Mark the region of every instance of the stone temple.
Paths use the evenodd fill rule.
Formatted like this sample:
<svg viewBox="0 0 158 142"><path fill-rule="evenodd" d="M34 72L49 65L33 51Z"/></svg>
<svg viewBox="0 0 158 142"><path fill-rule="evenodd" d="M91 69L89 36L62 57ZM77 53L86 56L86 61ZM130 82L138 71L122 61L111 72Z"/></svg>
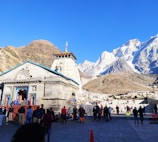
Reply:
<svg viewBox="0 0 158 142"><path fill-rule="evenodd" d="M9 105L12 103L15 105L21 105L19 104L30 105L37 105L44 104L45 108L51 107L53 108L55 112L60 112L63 106L67 106L67 108L70 108L77 104L78 98L80 94L80 77L76 62L76 58L73 53L68 52L67 50L68 44L66 44L66 48L64 53L59 54L55 54L53 55L55 58L52 64L51 68L49 68L34 62L28 60L19 65L16 66L0 74L0 105L5 105L3 106Z"/></svg>

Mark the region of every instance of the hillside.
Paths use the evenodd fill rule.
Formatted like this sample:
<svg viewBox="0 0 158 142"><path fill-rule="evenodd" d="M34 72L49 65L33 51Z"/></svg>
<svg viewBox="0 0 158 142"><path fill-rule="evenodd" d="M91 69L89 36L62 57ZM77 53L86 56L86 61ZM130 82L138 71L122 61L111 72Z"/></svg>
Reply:
<svg viewBox="0 0 158 142"><path fill-rule="evenodd" d="M0 62L1 60L0 72L6 71L7 70L29 59L30 60L37 63L41 64L50 68L53 61L53 54L56 53L61 53L61 52L58 48L48 41L46 40L36 40L34 41L33 41L29 44L25 46L19 47L7 46L3 48L0 48Z"/></svg>
<svg viewBox="0 0 158 142"><path fill-rule="evenodd" d="M150 75L142 75L135 73L123 73L119 72L121 73L114 73L101 76L97 78L86 83L83 87L83 89L84 89L91 92L97 93L114 94L122 94L134 91L153 91L152 85L153 83L156 79L156 75L148 76Z"/></svg>

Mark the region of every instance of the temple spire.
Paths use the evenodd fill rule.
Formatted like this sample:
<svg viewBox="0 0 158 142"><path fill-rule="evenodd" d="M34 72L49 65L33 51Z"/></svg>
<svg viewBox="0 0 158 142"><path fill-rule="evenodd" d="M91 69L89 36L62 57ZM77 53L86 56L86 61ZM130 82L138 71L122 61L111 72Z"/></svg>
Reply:
<svg viewBox="0 0 158 142"><path fill-rule="evenodd" d="M65 48L65 52L68 52L68 41L66 41Z"/></svg>

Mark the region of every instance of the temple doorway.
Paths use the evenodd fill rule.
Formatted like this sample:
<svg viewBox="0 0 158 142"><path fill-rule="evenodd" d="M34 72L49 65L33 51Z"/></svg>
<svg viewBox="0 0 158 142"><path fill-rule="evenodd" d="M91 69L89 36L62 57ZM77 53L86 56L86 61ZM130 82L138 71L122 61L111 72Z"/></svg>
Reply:
<svg viewBox="0 0 158 142"><path fill-rule="evenodd" d="M25 89L19 89L18 94L20 96L22 97L20 97L22 101L27 100L27 93Z"/></svg>
<svg viewBox="0 0 158 142"><path fill-rule="evenodd" d="M29 99L28 96L28 86L18 86L14 88L16 88L16 92L15 95L16 93L15 97L15 101L16 103L14 104L21 104L23 102L28 100Z"/></svg>

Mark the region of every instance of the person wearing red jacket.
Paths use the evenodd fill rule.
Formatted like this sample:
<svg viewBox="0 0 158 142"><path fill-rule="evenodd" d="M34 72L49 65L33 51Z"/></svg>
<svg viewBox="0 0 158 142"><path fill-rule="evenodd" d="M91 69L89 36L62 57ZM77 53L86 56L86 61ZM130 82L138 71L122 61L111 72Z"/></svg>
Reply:
<svg viewBox="0 0 158 142"><path fill-rule="evenodd" d="M61 118L64 124L65 122L66 124L66 118L67 120L66 115L67 111L66 113L66 107L64 106L61 111Z"/></svg>

